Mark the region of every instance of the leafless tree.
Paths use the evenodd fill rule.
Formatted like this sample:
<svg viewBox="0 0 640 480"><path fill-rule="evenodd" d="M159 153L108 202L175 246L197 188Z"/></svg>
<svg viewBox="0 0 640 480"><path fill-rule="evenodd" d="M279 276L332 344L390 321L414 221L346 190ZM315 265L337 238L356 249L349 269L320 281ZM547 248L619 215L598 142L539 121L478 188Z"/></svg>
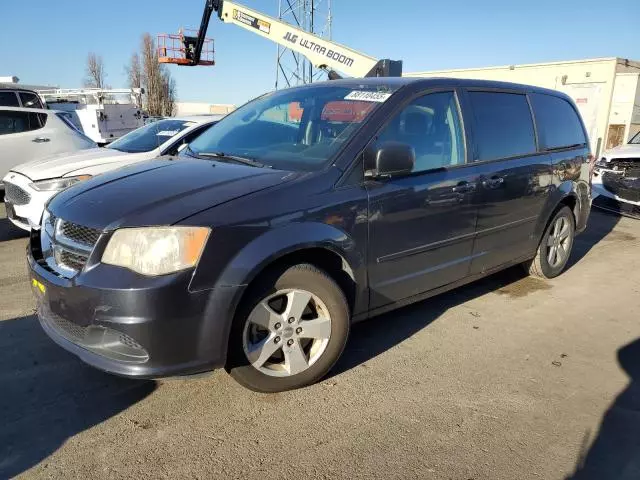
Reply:
<svg viewBox="0 0 640 480"><path fill-rule="evenodd" d="M175 109L176 90L176 86L175 82L167 68L158 62L158 54L155 42L151 35L147 33L142 37L141 66L141 72L140 79L145 91L145 108L148 114L154 116L169 116L173 114ZM137 56L133 55L131 69L133 69L133 58ZM138 58L138 66L141 62ZM130 82L132 77L130 73Z"/></svg>
<svg viewBox="0 0 640 480"><path fill-rule="evenodd" d="M87 55L86 72L86 76L84 80L84 84L86 87L97 88L105 88L105 79L106 75L104 67L104 63L102 57L92 52Z"/></svg>
<svg viewBox="0 0 640 480"><path fill-rule="evenodd" d="M140 62L139 54L137 52L132 54L129 65L125 67L128 78L129 88L142 88L142 70Z"/></svg>
<svg viewBox="0 0 640 480"><path fill-rule="evenodd" d="M163 80L163 111L165 116L171 116L175 114L176 89L176 85L175 81L171 76L167 69L164 67Z"/></svg>
<svg viewBox="0 0 640 480"><path fill-rule="evenodd" d="M133 53L130 60L130 64L124 68L127 74L129 87L133 89L136 88L140 88L143 86L142 81L143 74L139 55L138 53ZM142 95L136 95L136 101L139 108L142 108Z"/></svg>

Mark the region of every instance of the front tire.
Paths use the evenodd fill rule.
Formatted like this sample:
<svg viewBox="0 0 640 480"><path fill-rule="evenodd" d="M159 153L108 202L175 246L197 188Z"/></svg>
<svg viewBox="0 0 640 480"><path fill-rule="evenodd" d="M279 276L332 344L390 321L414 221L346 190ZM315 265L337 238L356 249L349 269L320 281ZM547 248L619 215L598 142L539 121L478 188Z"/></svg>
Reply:
<svg viewBox="0 0 640 480"><path fill-rule="evenodd" d="M250 287L239 308L232 327L229 348L229 357L226 368L234 379L251 390L262 392L278 392L302 387L316 382L328 373L340 356L346 344L350 327L349 308L344 294L338 285L324 272L309 264L302 264L283 269L273 270L258 278Z"/></svg>
<svg viewBox="0 0 640 480"><path fill-rule="evenodd" d="M565 268L570 256L574 242L575 234L575 220L571 209L566 206L562 206L556 213L547 226L540 243L535 257L524 265L530 275L544 279L550 279L556 277L562 273Z"/></svg>

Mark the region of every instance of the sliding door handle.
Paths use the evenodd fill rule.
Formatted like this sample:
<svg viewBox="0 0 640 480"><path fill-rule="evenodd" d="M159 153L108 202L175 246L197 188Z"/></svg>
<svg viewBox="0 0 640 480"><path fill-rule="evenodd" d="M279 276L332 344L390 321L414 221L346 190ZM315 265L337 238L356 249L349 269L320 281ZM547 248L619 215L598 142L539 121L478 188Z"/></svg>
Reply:
<svg viewBox="0 0 640 480"><path fill-rule="evenodd" d="M476 184L465 181L460 181L456 186L452 187L452 191L455 193L469 193L475 191L476 187Z"/></svg>
<svg viewBox="0 0 640 480"><path fill-rule="evenodd" d="M493 189L498 188L504 184L504 179L503 177L499 177L495 176L497 177L492 177L488 179L484 179L482 183L485 188Z"/></svg>

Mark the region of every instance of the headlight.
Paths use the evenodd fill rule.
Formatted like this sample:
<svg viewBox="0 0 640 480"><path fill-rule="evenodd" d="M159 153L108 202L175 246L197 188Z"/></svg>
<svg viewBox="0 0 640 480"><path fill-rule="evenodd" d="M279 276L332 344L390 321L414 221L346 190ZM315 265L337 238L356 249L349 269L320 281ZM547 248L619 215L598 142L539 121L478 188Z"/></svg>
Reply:
<svg viewBox="0 0 640 480"><path fill-rule="evenodd" d="M80 176L60 178L39 181L31 183L30 186L31 187L38 191L59 191L68 188L74 184L78 182L90 179L93 176L89 175L80 175Z"/></svg>
<svg viewBox="0 0 640 480"><path fill-rule="evenodd" d="M172 273L195 266L199 259L210 232L210 228L202 227L146 227L142 228L126 228L115 231L110 240L102 256L102 262L108 264L124 267L144 275L155 276Z"/></svg>

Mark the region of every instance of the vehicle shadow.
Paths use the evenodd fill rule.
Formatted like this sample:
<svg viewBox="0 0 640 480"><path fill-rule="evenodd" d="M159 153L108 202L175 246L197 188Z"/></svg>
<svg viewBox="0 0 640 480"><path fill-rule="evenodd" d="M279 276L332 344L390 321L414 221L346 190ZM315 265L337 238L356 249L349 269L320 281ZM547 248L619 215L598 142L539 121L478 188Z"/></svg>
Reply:
<svg viewBox="0 0 640 480"><path fill-rule="evenodd" d="M631 379L627 387L617 398L603 417L597 437L588 451L581 454L576 467L576 472L568 479L573 480L599 480L603 479L632 480L640 479L640 338L618 350L618 361L621 367Z"/></svg>
<svg viewBox="0 0 640 480"><path fill-rule="evenodd" d="M620 222L621 217L618 215L594 209L591 212L588 227L584 232L576 237L570 258L566 268L570 269L584 257L588 254L591 249L614 230L615 226Z"/></svg>
<svg viewBox="0 0 640 480"><path fill-rule="evenodd" d="M495 274L486 278L433 297L427 300L384 314L354 325L350 337L349 342L344 352L330 376L334 376L356 367L381 354L415 334L435 321L451 308L465 303L488 293L501 289L521 280L528 275L519 265Z"/></svg>
<svg viewBox="0 0 640 480"><path fill-rule="evenodd" d="M71 437L123 411L152 393L156 387L156 382L128 380L103 373L83 364L74 356L60 348L45 335L34 315L0 322L0 419L0 478L11 478L20 474L47 458Z"/></svg>
<svg viewBox="0 0 640 480"><path fill-rule="evenodd" d="M436 320L451 308L500 289L512 291L516 294L526 294L528 290L546 288L544 282L534 279L526 284L515 283L522 281L527 275L523 268L516 266L490 276L486 278L429 299L354 325L350 337L348 346L330 376L334 376L353 368L381 354L410 337ZM576 238L571 256L567 268L572 267L588 254L594 246L608 235L619 221L619 217L596 212L591 218L587 230Z"/></svg>

